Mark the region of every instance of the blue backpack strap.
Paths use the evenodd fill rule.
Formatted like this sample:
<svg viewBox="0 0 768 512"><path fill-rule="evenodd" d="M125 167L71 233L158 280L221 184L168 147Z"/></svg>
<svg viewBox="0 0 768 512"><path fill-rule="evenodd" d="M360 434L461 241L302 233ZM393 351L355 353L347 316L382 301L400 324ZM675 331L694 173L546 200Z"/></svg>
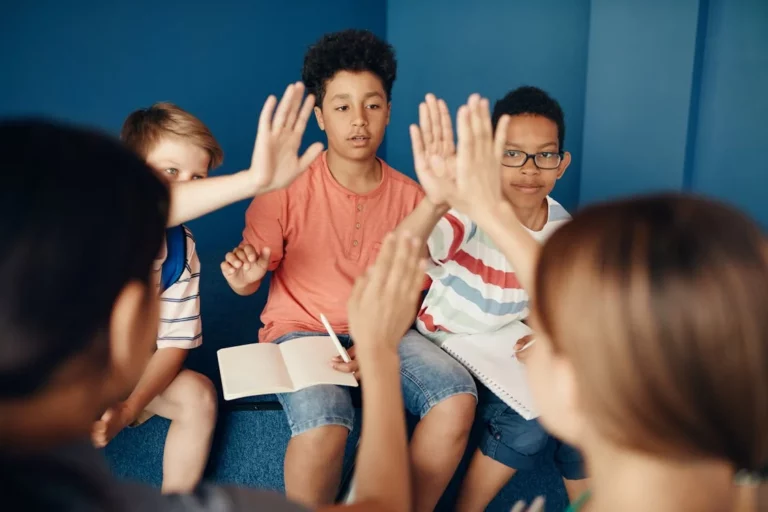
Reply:
<svg viewBox="0 0 768 512"><path fill-rule="evenodd" d="M178 281L182 274L185 267L186 259L186 234L183 225L179 225L166 230L167 257L162 265L161 276L161 280L162 292L164 292L171 286Z"/></svg>

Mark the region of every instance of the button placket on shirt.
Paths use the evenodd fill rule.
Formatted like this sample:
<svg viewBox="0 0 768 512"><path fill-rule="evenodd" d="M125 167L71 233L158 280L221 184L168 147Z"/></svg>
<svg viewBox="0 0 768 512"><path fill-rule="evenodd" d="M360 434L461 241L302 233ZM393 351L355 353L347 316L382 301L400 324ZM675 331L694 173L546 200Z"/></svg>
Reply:
<svg viewBox="0 0 768 512"><path fill-rule="evenodd" d="M358 258L360 254L360 249L362 241L362 217L365 207L364 203L358 198L356 201L356 207L355 220L352 244L350 251L354 258Z"/></svg>

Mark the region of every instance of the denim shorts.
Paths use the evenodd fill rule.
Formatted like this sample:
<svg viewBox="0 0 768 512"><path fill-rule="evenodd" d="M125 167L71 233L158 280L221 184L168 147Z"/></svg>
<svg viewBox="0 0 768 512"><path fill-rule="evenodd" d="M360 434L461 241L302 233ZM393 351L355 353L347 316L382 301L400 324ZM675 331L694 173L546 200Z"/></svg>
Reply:
<svg viewBox="0 0 768 512"><path fill-rule="evenodd" d="M404 337L399 346L401 382L404 402L407 411L421 419L436 405L446 399L459 394L470 394L477 399L477 390L473 379L466 369L445 352L414 330L410 330ZM294 392L277 395L285 411L292 434L296 436L309 430L328 425L341 425L352 431L355 413L350 393L350 388L333 385L317 385ZM325 335L320 333L304 332L293 332L278 338L274 343L280 343L299 337ZM340 342L348 349L352 343L348 335L338 335Z"/></svg>
<svg viewBox="0 0 768 512"><path fill-rule="evenodd" d="M537 420L527 420L507 405L486 388L481 388L478 416L485 424L479 448L483 454L511 468L524 470L533 469L542 462L544 457L554 452L554 462L563 478L570 480L577 480L586 478L581 454L574 448L549 435Z"/></svg>

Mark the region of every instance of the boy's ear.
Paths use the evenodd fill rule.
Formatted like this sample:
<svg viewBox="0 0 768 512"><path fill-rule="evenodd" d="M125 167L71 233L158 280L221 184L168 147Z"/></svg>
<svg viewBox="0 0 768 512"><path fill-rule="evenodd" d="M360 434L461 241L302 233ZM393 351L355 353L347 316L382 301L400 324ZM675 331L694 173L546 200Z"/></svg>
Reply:
<svg viewBox="0 0 768 512"><path fill-rule="evenodd" d="M388 126L390 121L391 111L391 101L387 103L386 124Z"/></svg>
<svg viewBox="0 0 768 512"><path fill-rule="evenodd" d="M558 169L557 179L560 179L563 175L571 162L571 155L569 152L565 152L561 163Z"/></svg>
<svg viewBox="0 0 768 512"><path fill-rule="evenodd" d="M321 108L317 106L315 106L313 110L319 127L322 131L325 131L323 113Z"/></svg>

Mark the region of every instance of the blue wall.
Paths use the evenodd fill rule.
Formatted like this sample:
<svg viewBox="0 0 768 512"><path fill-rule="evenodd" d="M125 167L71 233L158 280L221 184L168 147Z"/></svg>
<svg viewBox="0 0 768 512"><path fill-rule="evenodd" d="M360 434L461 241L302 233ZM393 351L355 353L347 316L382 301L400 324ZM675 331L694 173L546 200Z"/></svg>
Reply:
<svg viewBox="0 0 768 512"><path fill-rule="evenodd" d="M768 136L768 5L764 0L651 0L643 2L632 0L592 0L591 9L580 198L582 204L644 192L663 190L688 190L720 198L743 209L768 229L768 205L764 199L768 186L768 159L761 154Z"/></svg>
<svg viewBox="0 0 768 512"><path fill-rule="evenodd" d="M695 147L690 184L692 190L714 196L738 205L756 218L768 229L768 154L765 149L768 138L768 3L764 0L710 0L702 62L700 96L697 128L695 132Z"/></svg>
<svg viewBox="0 0 768 512"><path fill-rule="evenodd" d="M582 164L581 201L589 202L633 193L682 188L687 129L692 86L699 0L650 0L643 2L635 0L592 0L590 26L588 68L585 103L586 107Z"/></svg>
<svg viewBox="0 0 768 512"><path fill-rule="evenodd" d="M561 102L566 116L566 133L565 148L573 153L573 163L552 194L570 210L578 204L581 163L581 154L589 20L589 0L477 0L471 4L464 0L388 0L387 5L387 34L398 53L398 78L393 91L393 109L386 151L389 163L405 173L414 174L407 125L418 121L417 105L428 91L446 99L453 113L474 91L496 100L512 89L525 84L541 86Z"/></svg>

